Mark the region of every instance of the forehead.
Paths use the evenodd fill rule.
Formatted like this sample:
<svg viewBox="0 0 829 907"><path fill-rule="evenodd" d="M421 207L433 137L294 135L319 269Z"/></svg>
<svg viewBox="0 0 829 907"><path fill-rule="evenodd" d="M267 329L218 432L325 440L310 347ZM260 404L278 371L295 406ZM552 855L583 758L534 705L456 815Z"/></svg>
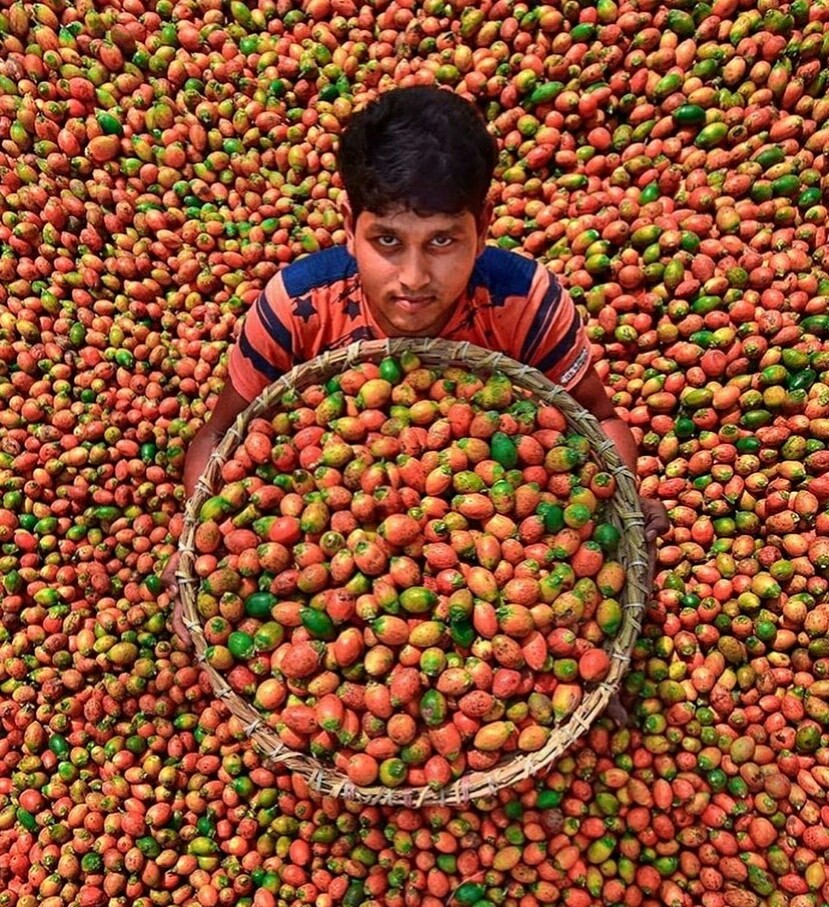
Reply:
<svg viewBox="0 0 829 907"><path fill-rule="evenodd" d="M372 233L383 232L413 235L430 235L436 233L463 233L474 227L475 220L471 212L465 211L458 214L438 214L423 216L407 209L400 209L382 214L366 211L360 213L359 222L363 231Z"/></svg>

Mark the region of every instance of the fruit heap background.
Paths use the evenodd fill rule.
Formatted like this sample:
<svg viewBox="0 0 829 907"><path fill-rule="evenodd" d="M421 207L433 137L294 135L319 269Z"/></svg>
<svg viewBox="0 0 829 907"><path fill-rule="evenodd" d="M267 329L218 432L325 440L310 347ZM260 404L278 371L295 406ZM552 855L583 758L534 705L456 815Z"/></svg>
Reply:
<svg viewBox="0 0 829 907"><path fill-rule="evenodd" d="M641 904L815 907L829 900L829 600L829 331L827 253L829 6L826 0L678 2L409 2L185 0L17 3L0 8L0 567L3 589L0 669L0 907L213 904L425 905ZM660 549L657 587L625 686L628 727L604 719L545 777L466 808L393 809L322 801L283 772L267 770L167 627L168 602L157 577L182 528L184 454L227 376L226 357L240 318L281 263L343 241L333 151L352 110L380 90L435 81L476 98L501 146L492 242L539 258L567 284L583 310L600 374L641 444L642 493L666 501L674 528Z"/></svg>

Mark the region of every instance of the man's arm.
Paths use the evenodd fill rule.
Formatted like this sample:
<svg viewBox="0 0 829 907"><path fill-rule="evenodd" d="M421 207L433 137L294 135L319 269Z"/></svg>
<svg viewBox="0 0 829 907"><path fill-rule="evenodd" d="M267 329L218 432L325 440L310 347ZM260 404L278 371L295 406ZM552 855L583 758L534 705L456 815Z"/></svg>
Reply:
<svg viewBox="0 0 829 907"><path fill-rule="evenodd" d="M614 443L623 463L636 475L638 455L636 442L627 424L619 417L609 399L600 378L592 364L579 382L567 392L600 422L604 431Z"/></svg>
<svg viewBox="0 0 829 907"><path fill-rule="evenodd" d="M621 461L637 476L638 449L634 438L628 426L617 414L594 367L591 365L581 379L568 391L574 399L599 420L603 429L609 438L615 445ZM647 542L651 545L669 530L670 524L664 505L660 501L640 499L645 522L645 534ZM652 571L654 553L652 548Z"/></svg>
<svg viewBox="0 0 829 907"><path fill-rule="evenodd" d="M191 441L185 460L183 481L187 499L191 497L212 453L242 410L265 388L292 366L292 337L289 318L284 314L290 310L282 275L278 272L246 314L240 338L231 351L228 364L228 378L209 419ZM176 633L189 645L191 640L183 621L176 575L179 559L177 551L169 560L162 574L162 579L173 601L172 625Z"/></svg>
<svg viewBox="0 0 829 907"><path fill-rule="evenodd" d="M188 449L184 466L184 485L187 498L192 496L196 483L204 470L212 452L221 440L227 430L234 422L239 413L248 405L248 400L236 391L231 381L228 379L217 401L210 418L194 437ZM192 645L192 640L183 620L182 603L179 594L176 574L179 561L179 555L177 550L170 558L162 574L161 578L172 601L173 607L171 622L173 629L186 645Z"/></svg>
<svg viewBox="0 0 829 907"><path fill-rule="evenodd" d="M189 446L184 465L184 487L188 499L193 495L196 483L204 470L211 454L241 411L248 405L248 401L236 391L228 379L217 401L210 418L197 433Z"/></svg>

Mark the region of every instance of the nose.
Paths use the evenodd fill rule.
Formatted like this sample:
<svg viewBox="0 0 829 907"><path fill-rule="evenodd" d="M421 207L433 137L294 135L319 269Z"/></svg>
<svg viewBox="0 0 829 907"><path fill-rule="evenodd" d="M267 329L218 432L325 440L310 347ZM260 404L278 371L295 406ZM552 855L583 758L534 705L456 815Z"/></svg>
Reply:
<svg viewBox="0 0 829 907"><path fill-rule="evenodd" d="M415 295L423 291L430 284L430 275L425 257L419 250L412 250L405 257L400 265L399 280L403 292Z"/></svg>

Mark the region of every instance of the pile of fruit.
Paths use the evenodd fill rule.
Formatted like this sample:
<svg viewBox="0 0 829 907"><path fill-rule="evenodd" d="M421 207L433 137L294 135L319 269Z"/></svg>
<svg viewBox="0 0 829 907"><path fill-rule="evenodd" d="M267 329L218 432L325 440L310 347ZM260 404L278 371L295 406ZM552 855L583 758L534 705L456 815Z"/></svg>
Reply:
<svg viewBox="0 0 829 907"><path fill-rule="evenodd" d="M221 905L494 905L587 904L817 907L828 900L829 682L829 275L827 263L829 8L825 0L598 0L594 3L442 0L118 0L13 1L0 8L0 570L4 592L0 645L0 905L11 907ZM434 81L476 99L500 145L492 242L542 259L570 290L584 314L599 372L639 442L641 493L665 501L674 527L659 549L655 592L625 685L626 726L604 719L545 775L463 809L362 807L319 797L280 769L267 769L167 624L169 602L158 577L183 528L183 456L227 376L226 357L239 319L281 264L345 239L337 211L336 142L352 111L381 90Z"/></svg>
<svg viewBox="0 0 829 907"><path fill-rule="evenodd" d="M244 441L221 468L227 483L202 504L194 537L196 576L203 577L196 600L198 619L205 624L206 662L226 675L231 689L261 710L285 747L331 760L357 785L442 787L470 770L491 770L506 754L542 751L552 733L610 671L610 643L621 628L625 568L614 558L621 534L599 504L613 496L617 480L591 460L589 440L571 431L558 408L537 404L504 374L483 378L461 368L429 369L410 353L356 366L322 384L282 393L272 419L255 419L246 426Z"/></svg>

